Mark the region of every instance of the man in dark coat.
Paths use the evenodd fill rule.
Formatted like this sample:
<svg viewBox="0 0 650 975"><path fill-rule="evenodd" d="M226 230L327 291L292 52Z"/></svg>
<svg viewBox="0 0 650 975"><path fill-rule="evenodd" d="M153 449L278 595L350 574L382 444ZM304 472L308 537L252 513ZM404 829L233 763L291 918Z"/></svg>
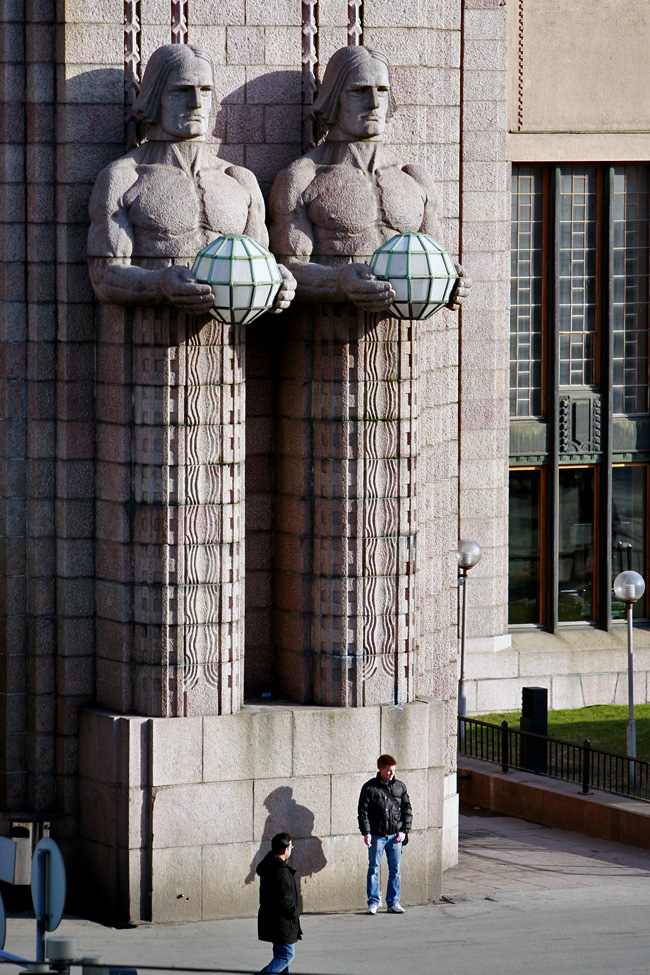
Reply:
<svg viewBox="0 0 650 975"><path fill-rule="evenodd" d="M375 777L364 784L361 790L358 807L358 824L369 852L369 864L367 878L367 913L374 915L381 904L379 888L379 874L382 855L386 851L389 874L386 899L388 912L398 914L405 913L400 903L401 877L400 868L402 848L408 841L408 834L412 824L412 809L405 784L395 778L396 761L391 755L383 754L377 760L378 773Z"/></svg>
<svg viewBox="0 0 650 975"><path fill-rule="evenodd" d="M292 850L292 841L288 832L281 832L272 837L271 850L259 864L256 871L260 878L260 905L258 915L258 940L273 942L273 960L260 972L267 973L278 973L289 972L289 966L295 955L294 943L302 938L295 871L287 862Z"/></svg>

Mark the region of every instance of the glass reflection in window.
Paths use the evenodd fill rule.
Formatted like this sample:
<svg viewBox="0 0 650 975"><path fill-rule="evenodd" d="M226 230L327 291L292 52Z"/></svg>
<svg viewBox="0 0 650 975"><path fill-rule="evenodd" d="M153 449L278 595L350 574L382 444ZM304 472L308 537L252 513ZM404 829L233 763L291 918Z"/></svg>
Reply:
<svg viewBox="0 0 650 975"><path fill-rule="evenodd" d="M540 576L540 492L541 470L511 470L510 474L509 509L509 624L538 623L540 618L539 598Z"/></svg>
<svg viewBox="0 0 650 975"><path fill-rule="evenodd" d="M594 468L559 468L559 561L558 568L559 590L559 622L588 621L594 619L593 591L594 559Z"/></svg>
<svg viewBox="0 0 650 975"><path fill-rule="evenodd" d="M612 582L621 571L632 570L638 572L645 578L646 496L646 468L642 466L630 466L628 467L614 467L612 471L612 556L611 560ZM626 619L625 605L612 594L612 619ZM640 618L646 618L646 600L645 596L634 605L633 616Z"/></svg>

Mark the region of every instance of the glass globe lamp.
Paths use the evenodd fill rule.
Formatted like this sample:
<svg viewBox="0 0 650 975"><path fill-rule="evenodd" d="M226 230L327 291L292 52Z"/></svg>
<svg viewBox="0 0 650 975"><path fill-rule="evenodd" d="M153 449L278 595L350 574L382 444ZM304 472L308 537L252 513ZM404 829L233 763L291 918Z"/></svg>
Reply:
<svg viewBox="0 0 650 975"><path fill-rule="evenodd" d="M217 320L226 324L248 324L272 307L282 282L282 277L275 258L271 252L251 237L244 235L222 235L198 252L191 270L198 281L210 284L214 295L215 303L210 312Z"/></svg>
<svg viewBox="0 0 650 975"><path fill-rule="evenodd" d="M391 314L401 319L427 319L449 302L458 274L451 256L444 248L425 233L403 233L395 236L378 248L371 258L370 267L378 279L388 281L395 292L395 300L388 309Z"/></svg>
<svg viewBox="0 0 650 975"><path fill-rule="evenodd" d="M478 543L473 540L464 539L459 541L457 554L458 566L462 569L469 569L476 565L482 556L482 551Z"/></svg>
<svg viewBox="0 0 650 975"><path fill-rule="evenodd" d="M645 591L645 582L642 576L638 573L632 570L627 570L618 574L614 581L614 591L617 598L626 603L635 603L642 597Z"/></svg>

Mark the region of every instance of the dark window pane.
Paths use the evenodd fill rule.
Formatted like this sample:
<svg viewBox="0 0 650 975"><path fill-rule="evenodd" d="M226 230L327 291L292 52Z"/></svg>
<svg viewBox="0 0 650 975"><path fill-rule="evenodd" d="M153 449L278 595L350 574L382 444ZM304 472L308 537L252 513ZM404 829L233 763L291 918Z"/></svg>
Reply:
<svg viewBox="0 0 650 975"><path fill-rule="evenodd" d="M509 620L510 624L539 622L540 546L540 486L541 470L523 471L512 470L510 474L509 507Z"/></svg>
<svg viewBox="0 0 650 975"><path fill-rule="evenodd" d="M615 467L612 472L612 588L615 577L622 571L631 570L638 572L645 578L646 574L645 564L646 558L645 544L646 530L646 483L647 469L643 466L631 466L629 467ZM625 619L626 615L625 604L619 601L612 592L612 619ZM644 595L634 606L633 615L640 618L646 618L646 604Z"/></svg>
<svg viewBox="0 0 650 975"><path fill-rule="evenodd" d="M559 468L559 550L558 555L559 621L564 622L593 619L594 500L594 468Z"/></svg>

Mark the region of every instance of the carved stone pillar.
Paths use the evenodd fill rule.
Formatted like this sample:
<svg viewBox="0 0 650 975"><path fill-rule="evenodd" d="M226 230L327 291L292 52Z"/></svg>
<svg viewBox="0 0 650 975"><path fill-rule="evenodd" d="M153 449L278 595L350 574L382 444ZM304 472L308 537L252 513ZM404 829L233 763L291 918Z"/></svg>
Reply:
<svg viewBox="0 0 650 975"><path fill-rule="evenodd" d="M131 551L125 562L123 618L107 628L104 624L112 615L109 596L113 589L100 586L98 601L98 691L101 705L141 715L162 716L232 713L241 706L243 649L244 520L243 507L245 405L242 327L222 325L210 318L192 318L168 308L135 308L125 316L131 343L130 395L121 398L131 403L129 478L122 506L122 520L128 520ZM117 655L111 642L116 636L123 649L120 668L106 668L106 660ZM98 496L106 500L109 479L104 465L99 465ZM101 341L98 347L98 374L111 378L101 359L111 353ZM104 560L97 571L110 577L113 567Z"/></svg>
<svg viewBox="0 0 650 975"><path fill-rule="evenodd" d="M416 324L363 313L348 303L297 307L285 324L280 393L276 511L275 651L277 676L285 692L299 699L335 706L362 706L413 700L415 682L416 624L416 535L417 379Z"/></svg>

